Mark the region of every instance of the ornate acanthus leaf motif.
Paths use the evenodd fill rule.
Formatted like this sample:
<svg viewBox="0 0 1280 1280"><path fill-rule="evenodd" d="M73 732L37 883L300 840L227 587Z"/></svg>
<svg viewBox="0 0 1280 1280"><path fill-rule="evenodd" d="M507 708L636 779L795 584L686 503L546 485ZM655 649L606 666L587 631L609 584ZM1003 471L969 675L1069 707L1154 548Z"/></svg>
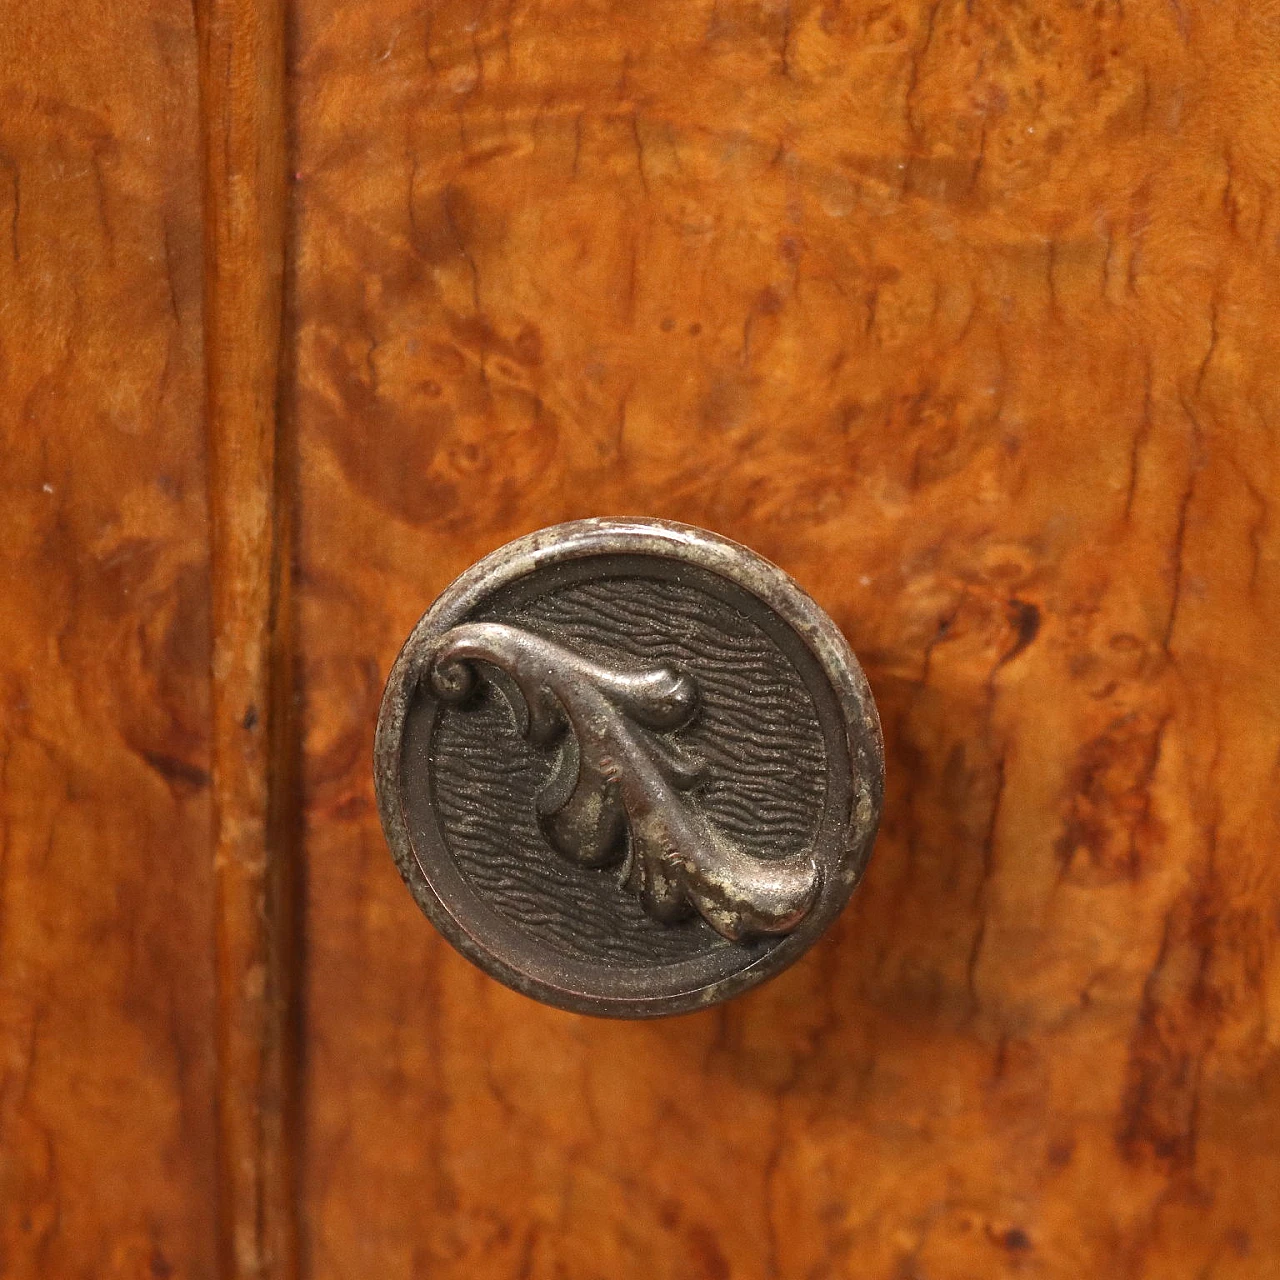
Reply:
<svg viewBox="0 0 1280 1280"><path fill-rule="evenodd" d="M437 648L430 674L435 692L450 702L463 702L475 685L478 664L494 670L499 688L513 683L521 698L508 698L525 737L542 748L560 747L557 766L537 800L539 823L555 850L581 866L602 867L625 861L623 881L655 919L671 923L696 911L720 934L731 941L787 933L806 915L818 895L821 881L817 862L807 850L767 859L748 854L714 828L688 792L702 776L700 766L684 757L675 745L657 736L684 727L698 711L698 693L693 678L666 665L624 670L602 665L542 636L502 623L465 623L448 631Z"/></svg>

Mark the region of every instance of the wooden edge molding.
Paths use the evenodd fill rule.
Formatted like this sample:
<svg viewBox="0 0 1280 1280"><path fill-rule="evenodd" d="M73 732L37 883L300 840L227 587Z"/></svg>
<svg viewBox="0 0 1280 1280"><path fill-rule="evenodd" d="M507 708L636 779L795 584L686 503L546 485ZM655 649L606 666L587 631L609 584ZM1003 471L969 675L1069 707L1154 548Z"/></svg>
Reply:
<svg viewBox="0 0 1280 1280"><path fill-rule="evenodd" d="M198 0L205 232L205 344L211 531L212 619L212 769L214 810L219 1268L223 1280L292 1280L299 1272L294 1158L297 1106L294 1023L299 947L293 914L297 817L296 742L292 721L292 474L281 395L287 183L284 0Z"/></svg>

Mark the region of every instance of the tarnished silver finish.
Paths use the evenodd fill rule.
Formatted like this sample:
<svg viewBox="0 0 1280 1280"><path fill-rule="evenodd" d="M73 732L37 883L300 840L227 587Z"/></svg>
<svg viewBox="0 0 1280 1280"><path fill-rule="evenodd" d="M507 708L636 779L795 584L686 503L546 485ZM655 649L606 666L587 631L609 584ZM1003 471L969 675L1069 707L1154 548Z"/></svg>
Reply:
<svg viewBox="0 0 1280 1280"><path fill-rule="evenodd" d="M860 668L834 624L782 571L737 544L689 526L639 519L582 521L543 530L488 555L447 589L415 628L391 672L379 720L375 768L382 823L401 873L425 912L459 950L508 985L550 1003L581 1012L638 1017L687 1011L721 1000L781 970L812 944L843 906L866 864L879 815L883 764L878 719Z"/></svg>
<svg viewBox="0 0 1280 1280"><path fill-rule="evenodd" d="M811 908L821 883L814 855L807 848L776 858L753 858L715 830L698 807L681 797L703 779L705 765L651 739L643 740L637 730L674 731L686 725L698 710L697 686L691 676L664 665L622 670L593 662L543 637L501 623L468 623L445 634L431 670L436 693L454 703L463 700L472 687L476 668L486 663L512 678L523 700L512 711L523 720L524 735L541 746L560 746L556 767L537 798L541 826L556 849L587 868L626 863L620 883L640 897L649 916L668 924L696 910L717 933L735 943L752 936L789 933Z"/></svg>

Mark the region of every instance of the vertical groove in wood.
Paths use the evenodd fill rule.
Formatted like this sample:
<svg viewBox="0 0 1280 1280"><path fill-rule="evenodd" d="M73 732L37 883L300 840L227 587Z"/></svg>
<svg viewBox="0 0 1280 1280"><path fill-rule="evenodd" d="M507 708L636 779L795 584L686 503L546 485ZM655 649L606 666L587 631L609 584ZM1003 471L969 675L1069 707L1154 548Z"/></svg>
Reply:
<svg viewBox="0 0 1280 1280"><path fill-rule="evenodd" d="M203 0L200 12L200 73L204 137L206 345L210 463L213 602L212 712L215 837L220 1267L224 1280L289 1280L298 1274L293 1155L293 1009L296 942L292 919L293 837L296 815L292 760L290 553L292 542L290 478L280 405L286 187L283 0Z"/></svg>

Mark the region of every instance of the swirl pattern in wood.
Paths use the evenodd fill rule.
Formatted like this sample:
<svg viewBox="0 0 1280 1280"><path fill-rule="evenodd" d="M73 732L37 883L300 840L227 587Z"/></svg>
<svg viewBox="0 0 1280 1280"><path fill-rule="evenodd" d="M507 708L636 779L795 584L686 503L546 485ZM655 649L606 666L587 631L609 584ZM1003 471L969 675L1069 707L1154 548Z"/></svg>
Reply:
<svg viewBox="0 0 1280 1280"><path fill-rule="evenodd" d="M485 4L478 0L306 0L297 9L299 353L311 968L307 1204L320 1276L360 1275L375 1254L388 1269L478 1280L1075 1276L1247 1280L1280 1271L1280 990L1277 637L1280 632L1280 332L1280 32L1268 3L667 0ZM537 1007L487 981L431 937L387 862L367 775L379 680L424 603L476 558L520 533L578 515L643 513L682 519L738 537L795 575L839 623L865 664L884 718L889 782L881 837L862 887L837 932L784 976L721 1011L652 1025L596 1024Z"/></svg>

